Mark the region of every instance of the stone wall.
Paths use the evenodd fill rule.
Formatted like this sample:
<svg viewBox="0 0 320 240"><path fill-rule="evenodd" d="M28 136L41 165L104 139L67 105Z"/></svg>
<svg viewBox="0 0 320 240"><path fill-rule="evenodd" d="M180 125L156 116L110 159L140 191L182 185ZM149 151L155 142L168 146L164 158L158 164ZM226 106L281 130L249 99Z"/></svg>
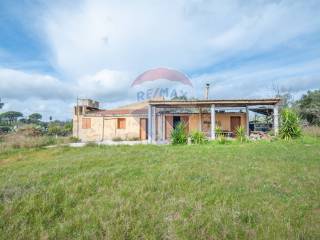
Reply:
<svg viewBox="0 0 320 240"><path fill-rule="evenodd" d="M125 129L117 129L117 118L103 117L99 117L87 116L79 115L79 137L82 142L94 141L111 140L115 138L120 138L124 140L129 139L136 138L140 138L140 117L120 117L126 119L126 125ZM84 118L91 118L91 128L86 129L82 128L82 122ZM74 116L73 123L74 128L73 129L73 136L77 138L77 116Z"/></svg>
<svg viewBox="0 0 320 240"><path fill-rule="evenodd" d="M102 140L103 132L102 133L103 127L103 118L101 117L89 117L81 115L79 117L79 136L80 140L85 142L92 141L100 141ZM86 129L82 128L82 123L84 118L91 119L91 128ZM75 116L73 120L73 136L77 137L77 124L78 124L76 116Z"/></svg>

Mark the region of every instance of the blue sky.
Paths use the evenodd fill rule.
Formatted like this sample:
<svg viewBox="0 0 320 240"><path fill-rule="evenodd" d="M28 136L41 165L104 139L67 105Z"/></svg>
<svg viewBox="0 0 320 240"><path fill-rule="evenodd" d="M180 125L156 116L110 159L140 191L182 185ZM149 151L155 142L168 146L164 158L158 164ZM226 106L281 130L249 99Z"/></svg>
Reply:
<svg viewBox="0 0 320 240"><path fill-rule="evenodd" d="M27 1L1 0L0 8L0 96L6 104L1 111L18 110L27 115L33 112L40 112L47 118L51 115L56 119L71 119L71 108L77 96L94 98L103 102L106 108L135 101L130 85L137 75L148 69L160 66L164 66L184 71L191 79L194 86L194 97L201 97L206 82L212 83L210 98L239 98L270 97L274 96L274 86L298 96L310 89L320 89L320 0L300 1L296 0L254 1L228 0L224 1L189 0L119 1L86 0L80 1Z"/></svg>

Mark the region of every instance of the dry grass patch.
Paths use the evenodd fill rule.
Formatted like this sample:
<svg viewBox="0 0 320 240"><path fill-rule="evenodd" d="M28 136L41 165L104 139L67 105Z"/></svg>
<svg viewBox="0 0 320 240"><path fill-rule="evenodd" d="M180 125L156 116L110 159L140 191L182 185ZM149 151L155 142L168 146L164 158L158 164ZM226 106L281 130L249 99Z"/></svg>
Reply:
<svg viewBox="0 0 320 240"><path fill-rule="evenodd" d="M307 135L308 136L315 137L319 138L320 136L320 127L318 126L310 126L308 127L304 127L303 130L303 134Z"/></svg>
<svg viewBox="0 0 320 240"><path fill-rule="evenodd" d="M21 133L13 133L9 134L0 136L0 152L8 151L13 149L28 148L34 148L46 146L50 145L61 144L67 143L72 141L73 140L67 137L58 137L58 138L51 136L31 136L25 135Z"/></svg>

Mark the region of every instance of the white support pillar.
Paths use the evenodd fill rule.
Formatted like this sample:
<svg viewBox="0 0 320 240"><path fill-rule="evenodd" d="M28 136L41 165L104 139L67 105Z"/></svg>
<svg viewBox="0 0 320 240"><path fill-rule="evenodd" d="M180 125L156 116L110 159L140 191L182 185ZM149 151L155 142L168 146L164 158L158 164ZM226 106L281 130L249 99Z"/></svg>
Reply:
<svg viewBox="0 0 320 240"><path fill-rule="evenodd" d="M249 124L249 110L247 105L246 108L246 133L249 138L250 133Z"/></svg>
<svg viewBox="0 0 320 240"><path fill-rule="evenodd" d="M163 121L162 114L160 111L158 121L158 125L159 135L158 133L159 139L157 139L162 141L163 137L162 132L163 134Z"/></svg>
<svg viewBox="0 0 320 240"><path fill-rule="evenodd" d="M276 103L276 105L274 105L273 112L273 120L274 122L273 121L274 133L276 137L279 133L279 107Z"/></svg>
<svg viewBox="0 0 320 240"><path fill-rule="evenodd" d="M151 144L152 142L152 107L150 104L148 107L148 143Z"/></svg>
<svg viewBox="0 0 320 240"><path fill-rule="evenodd" d="M166 128L165 121L165 116L166 115L162 114L162 140L165 141L166 140L165 137L165 126Z"/></svg>
<svg viewBox="0 0 320 240"><path fill-rule="evenodd" d="M199 111L199 121L198 125L199 131L202 131L202 109L200 106Z"/></svg>
<svg viewBox="0 0 320 240"><path fill-rule="evenodd" d="M152 127L152 143L155 143L156 141L156 135L157 131L156 126L156 113L155 109L156 109L154 105L152 108L152 125L151 123Z"/></svg>
<svg viewBox="0 0 320 240"><path fill-rule="evenodd" d="M211 139L215 139L215 126L216 128L215 123L215 106L213 103L211 106Z"/></svg>

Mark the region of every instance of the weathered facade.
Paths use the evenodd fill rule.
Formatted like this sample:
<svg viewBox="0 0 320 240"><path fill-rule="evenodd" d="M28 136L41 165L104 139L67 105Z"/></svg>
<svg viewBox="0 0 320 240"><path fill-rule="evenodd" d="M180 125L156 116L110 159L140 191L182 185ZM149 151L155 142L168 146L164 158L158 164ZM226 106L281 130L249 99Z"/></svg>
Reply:
<svg viewBox="0 0 320 240"><path fill-rule="evenodd" d="M169 140L171 132L179 122L184 122L188 132L196 131L202 131L210 138L215 139L215 130L218 126L227 136L233 137L235 130L238 126L243 126L249 135L249 111L257 112L262 114L273 115L274 124L273 125L276 135L278 131L278 107L279 99L248 99L246 100L214 100L180 101L153 100L137 103L114 109L108 110L102 110L98 108L97 104L91 105L86 102L79 104L74 108L73 125L73 136L77 137L84 141L125 140L146 140L150 143L165 142Z"/></svg>

